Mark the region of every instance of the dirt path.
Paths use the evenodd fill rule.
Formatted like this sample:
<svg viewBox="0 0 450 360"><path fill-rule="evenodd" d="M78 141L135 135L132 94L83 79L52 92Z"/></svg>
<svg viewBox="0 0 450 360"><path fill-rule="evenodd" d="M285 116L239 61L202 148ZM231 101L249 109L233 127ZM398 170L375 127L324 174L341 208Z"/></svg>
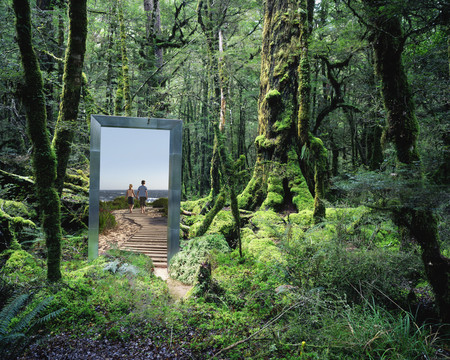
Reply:
<svg viewBox="0 0 450 360"><path fill-rule="evenodd" d="M141 226L126 216L129 210L116 210L112 212L116 218L117 226L109 232L99 235L99 254L101 255L111 248L119 248L129 239L140 230ZM174 300L178 301L184 297L191 287L169 277L167 268L155 268L155 275L165 280L169 288L169 292ZM161 217L160 213L155 209L151 208L147 208L146 214L150 217Z"/></svg>

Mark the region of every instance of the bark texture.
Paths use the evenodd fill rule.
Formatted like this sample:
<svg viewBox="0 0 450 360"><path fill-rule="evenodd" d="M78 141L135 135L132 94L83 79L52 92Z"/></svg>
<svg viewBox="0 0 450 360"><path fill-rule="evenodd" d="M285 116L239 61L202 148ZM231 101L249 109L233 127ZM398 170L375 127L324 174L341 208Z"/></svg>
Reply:
<svg viewBox="0 0 450 360"><path fill-rule="evenodd" d="M301 0L300 2L304 10L300 16L300 28L301 32L299 41L301 50L298 70L299 78L299 90L298 133L299 143L300 165L303 174L306 180L311 193L314 197L314 211L313 215L316 222L320 222L325 216L325 206L323 202L325 192L328 167L327 160L327 151L320 139L313 136L310 130L311 104L310 62L309 61L309 39L312 27L314 1L308 0Z"/></svg>
<svg viewBox="0 0 450 360"><path fill-rule="evenodd" d="M56 158L50 143L49 134L46 128L47 119L43 87L43 83L38 61L32 45L30 6L28 0L14 0L13 5L16 16L16 25L17 37L24 71L26 92L23 99L26 105L27 121L27 130L33 146L32 160L37 196L42 218L42 224L45 234L47 250L47 278L51 281L58 281L61 277L60 265L61 257L61 227L60 200L55 187L56 173Z"/></svg>
<svg viewBox="0 0 450 360"><path fill-rule="evenodd" d="M71 0L69 3L69 36L64 65L63 83L62 96L59 113L53 144L57 157L57 188L60 195L62 192L66 171L76 126L78 126L77 118L82 84L82 72L86 47L87 27L87 19L86 0Z"/></svg>
<svg viewBox="0 0 450 360"><path fill-rule="evenodd" d="M372 35L370 39L374 50L375 58L375 71L381 82L381 92L387 115L387 128L385 132L385 139L393 141L397 151L397 158L402 171L402 178L407 179L423 177L420 167L420 159L416 145L419 128L415 115L415 109L407 77L402 62L402 56L404 40L401 25L401 18L392 12L386 13L382 11L388 3L386 0L376 1L364 0L366 11L372 23ZM429 283L432 287L435 295L436 303L441 319L450 324L450 260L442 256L440 252L437 220L431 208L415 207L403 205L396 213L394 217L400 225L408 228L412 237L416 239L422 249L422 258Z"/></svg>
<svg viewBox="0 0 450 360"><path fill-rule="evenodd" d="M261 60L260 91L258 106L258 121L259 125L258 136L255 141L257 149L257 158L252 178L243 192L238 197L239 207L252 210L261 205L280 211L287 208L292 207L292 189L295 180L288 175L289 152L296 146L296 130L298 106L297 95L298 86L297 73L300 52L299 39L300 34L297 1L283 0L268 0L265 5L265 11Z"/></svg>

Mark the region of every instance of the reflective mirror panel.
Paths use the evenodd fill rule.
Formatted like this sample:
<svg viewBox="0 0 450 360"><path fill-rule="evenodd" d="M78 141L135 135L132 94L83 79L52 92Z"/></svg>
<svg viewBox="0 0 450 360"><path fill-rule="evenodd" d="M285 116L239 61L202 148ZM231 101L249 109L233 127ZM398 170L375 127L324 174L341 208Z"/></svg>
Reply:
<svg viewBox="0 0 450 360"><path fill-rule="evenodd" d="M179 249L180 202L181 198L181 185L182 121L178 120L149 118L126 117L116 116L91 115L91 122L90 151L90 178L89 211L88 256L90 260L98 257L99 221L100 179L101 140L102 128L146 129L169 131L169 152L168 197L169 206L168 211L167 243L168 253L168 262ZM118 146L126 146L126 144L118 144Z"/></svg>

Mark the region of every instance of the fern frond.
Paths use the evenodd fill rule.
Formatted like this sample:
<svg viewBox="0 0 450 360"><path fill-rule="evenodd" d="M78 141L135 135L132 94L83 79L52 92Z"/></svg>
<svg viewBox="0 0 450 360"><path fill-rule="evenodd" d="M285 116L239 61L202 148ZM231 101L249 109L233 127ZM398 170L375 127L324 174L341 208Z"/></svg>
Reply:
<svg viewBox="0 0 450 360"><path fill-rule="evenodd" d="M0 314L0 335L6 334L8 330L8 326L10 325L12 319L18 314L20 310L28 299L30 295L26 294L23 294L13 298L1 311Z"/></svg>
<svg viewBox="0 0 450 360"><path fill-rule="evenodd" d="M67 310L65 309L67 308L62 308L52 312L37 320L34 325L40 325L45 323L56 318L58 315Z"/></svg>
<svg viewBox="0 0 450 360"><path fill-rule="evenodd" d="M34 309L27 314L16 324L12 330L12 332L16 332L18 333L22 331L22 330L26 328L30 328L33 326L30 326L33 319L43 311L50 303L53 299L53 297L49 297L37 304L37 305Z"/></svg>
<svg viewBox="0 0 450 360"><path fill-rule="evenodd" d="M4 336L0 336L0 345L4 345L13 343L19 339L25 338L26 336L25 334L21 333L14 333Z"/></svg>

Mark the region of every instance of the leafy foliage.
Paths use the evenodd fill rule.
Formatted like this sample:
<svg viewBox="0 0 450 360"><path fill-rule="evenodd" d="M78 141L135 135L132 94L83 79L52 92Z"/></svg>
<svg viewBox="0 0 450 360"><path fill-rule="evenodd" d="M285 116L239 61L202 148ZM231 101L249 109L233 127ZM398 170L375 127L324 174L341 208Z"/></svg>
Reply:
<svg viewBox="0 0 450 360"><path fill-rule="evenodd" d="M31 330L54 319L66 309L55 310L40 318L36 318L48 308L54 297L48 297L34 305L24 308L30 297L29 293L13 297L8 304L0 311L0 355L5 357L12 357L18 354L29 341L30 343Z"/></svg>
<svg viewBox="0 0 450 360"><path fill-rule="evenodd" d="M226 252L231 251L223 235L216 235L206 235L186 241L184 243L180 252L179 252L172 258L169 269L170 276L186 284L193 284L199 266L208 255L213 251Z"/></svg>

